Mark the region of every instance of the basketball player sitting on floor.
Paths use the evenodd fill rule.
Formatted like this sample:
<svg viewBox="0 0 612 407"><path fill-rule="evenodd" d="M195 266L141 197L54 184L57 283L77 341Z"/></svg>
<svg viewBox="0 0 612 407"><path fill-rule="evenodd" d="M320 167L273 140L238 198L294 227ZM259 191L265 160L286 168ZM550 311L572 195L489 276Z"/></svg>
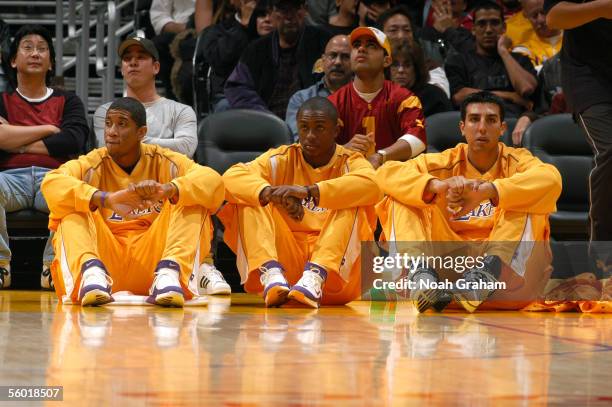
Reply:
<svg viewBox="0 0 612 407"><path fill-rule="evenodd" d="M471 95L462 103L460 129L467 141L440 153L421 155L410 161L385 163L377 172L377 180L386 197L377 207L385 236L396 242L451 242L481 241L484 248L482 266L466 271L461 277L472 286L481 286L479 282L492 283L505 280L512 289L497 292L494 298L490 298L495 290L481 289L468 289L455 286L450 295L468 311L473 313L486 299L499 300L502 308L521 308L533 299L536 291L543 289L550 273L549 228L548 215L556 209L556 203L561 191L561 176L555 167L541 162L525 149L507 147L499 141L505 129L503 101L489 92L480 92ZM410 294L420 313L431 307L441 310L450 301L449 294L443 290L419 288L428 286L418 281L439 281L439 275L433 268L419 267L409 278L417 284ZM538 245L520 244L520 242L544 241ZM526 248L532 247L533 251L518 253ZM524 299L520 305L515 299Z"/></svg>
<svg viewBox="0 0 612 407"><path fill-rule="evenodd" d="M142 140L147 133L145 108L138 100L127 97L113 101L106 114L105 125L105 147L97 149L78 159L70 161L47 174L42 184L42 190L50 209L50 228L56 231L54 239L55 258L51 268L56 292L62 302L86 305L99 305L113 301L111 293L125 290L137 295L149 295L148 302L164 306L180 306L197 293L196 280L190 278L209 250L211 237L210 213L218 208L223 201L224 189L220 175L211 169L198 165L183 155L153 144L143 144Z"/></svg>
<svg viewBox="0 0 612 407"><path fill-rule="evenodd" d="M279 306L291 298L315 309L321 304L344 304L360 296L360 241L372 240L375 223L374 205L383 197L376 183L374 169L361 153L346 149L335 142L338 130L336 109L327 98L316 97L306 101L297 112L299 143L272 149L249 163L234 165L223 176L226 189L226 199L230 202L217 214L225 226L224 240L237 255L237 264L246 292L262 293L267 306Z"/></svg>

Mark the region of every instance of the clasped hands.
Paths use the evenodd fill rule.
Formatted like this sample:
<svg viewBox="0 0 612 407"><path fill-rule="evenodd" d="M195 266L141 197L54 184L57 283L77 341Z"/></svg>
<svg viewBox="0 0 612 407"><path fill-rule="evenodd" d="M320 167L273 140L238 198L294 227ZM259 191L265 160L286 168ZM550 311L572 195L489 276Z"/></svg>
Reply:
<svg viewBox="0 0 612 407"><path fill-rule="evenodd" d="M128 188L113 192L109 192L97 191L92 198L89 208L103 207L111 209L119 215L125 218L131 219L136 217L133 213L134 210L145 210L153 206L160 201L168 199L173 200L178 194L178 188L171 182L163 184L153 180L145 180L137 183L129 184Z"/></svg>
<svg viewBox="0 0 612 407"><path fill-rule="evenodd" d="M425 189L423 196L424 202L430 202L437 198L441 198L446 200L446 209L449 213L451 219L455 219L465 215L471 211L483 201L489 199L495 205L497 205L498 195L496 188L492 183L476 179L469 179L462 176L457 176L442 180L434 178L429 181Z"/></svg>
<svg viewBox="0 0 612 407"><path fill-rule="evenodd" d="M315 200L315 205L318 201L319 194L318 188L316 184L311 186L284 185L274 186L267 186L260 192L259 199L261 205L264 206L269 203L273 203L279 208L283 210L292 218L297 221L301 221L304 216L304 209L302 205L302 200L311 197Z"/></svg>

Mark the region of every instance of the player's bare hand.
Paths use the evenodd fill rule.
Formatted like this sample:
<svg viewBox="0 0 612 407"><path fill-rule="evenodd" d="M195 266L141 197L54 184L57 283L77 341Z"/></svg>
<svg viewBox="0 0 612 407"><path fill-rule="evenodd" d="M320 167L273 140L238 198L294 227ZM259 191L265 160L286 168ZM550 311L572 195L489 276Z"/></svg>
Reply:
<svg viewBox="0 0 612 407"><path fill-rule="evenodd" d="M282 204L287 199L291 197L297 199L301 202L301 200L308 197L308 190L305 186L289 185L279 185L281 186L272 187L273 190L270 198L273 202Z"/></svg>
<svg viewBox="0 0 612 407"><path fill-rule="evenodd" d="M286 211L289 216L295 220L300 221L304 218L304 209L302 205L302 201L299 199L293 197L289 197L283 200L283 202L280 206Z"/></svg>
<svg viewBox="0 0 612 407"><path fill-rule="evenodd" d="M271 200L271 195L273 191L273 187L269 186L267 186L260 192L259 197L259 201L261 206L266 206Z"/></svg>
<svg viewBox="0 0 612 407"><path fill-rule="evenodd" d="M121 216L129 219L133 218L132 212L137 209L142 210L149 206L147 206L137 192L125 189L115 192L109 193L105 201L105 206Z"/></svg>
<svg viewBox="0 0 612 407"><path fill-rule="evenodd" d="M491 183L480 180L471 180L475 181L470 188L465 188L462 197L458 200L452 202L448 201L448 208L451 213L453 218L458 218L470 212L482 202L487 199L496 200L497 193L495 187Z"/></svg>
<svg viewBox="0 0 612 407"><path fill-rule="evenodd" d="M355 151L357 151L365 155L366 154L373 149L374 145L374 140L373 133L370 133L366 135L360 134L356 134L349 142L344 145L345 148Z"/></svg>

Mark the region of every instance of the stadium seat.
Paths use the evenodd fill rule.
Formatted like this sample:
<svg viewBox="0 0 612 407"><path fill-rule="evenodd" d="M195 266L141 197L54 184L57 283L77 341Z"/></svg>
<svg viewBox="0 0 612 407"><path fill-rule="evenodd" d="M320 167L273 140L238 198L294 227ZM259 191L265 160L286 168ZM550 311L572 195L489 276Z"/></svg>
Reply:
<svg viewBox="0 0 612 407"><path fill-rule="evenodd" d="M210 167L222 174L232 165L239 162L248 162L269 149L280 145L292 143L291 134L285 122L271 114L259 111L238 109L226 111L209 116L200 123L198 131L198 147L196 153L196 162Z"/></svg>
<svg viewBox="0 0 612 407"><path fill-rule="evenodd" d="M550 218L552 237L558 240L583 240L588 238L588 211L589 207L588 190L588 177L593 165L593 155L582 130L573 120L570 114L558 114L544 117L534 122L527 130L523 139L524 145L536 156L545 162L555 165L561 174L563 181L563 188L562 193L557 203L557 212L551 214Z"/></svg>
<svg viewBox="0 0 612 407"><path fill-rule="evenodd" d="M452 147L461 142L466 142L462 136L459 129L460 115L460 111L451 111L434 114L426 119L426 130L428 146L426 152L440 152ZM512 145L511 135L517 120L514 118L506 118L508 128L502 137L501 141L510 146Z"/></svg>

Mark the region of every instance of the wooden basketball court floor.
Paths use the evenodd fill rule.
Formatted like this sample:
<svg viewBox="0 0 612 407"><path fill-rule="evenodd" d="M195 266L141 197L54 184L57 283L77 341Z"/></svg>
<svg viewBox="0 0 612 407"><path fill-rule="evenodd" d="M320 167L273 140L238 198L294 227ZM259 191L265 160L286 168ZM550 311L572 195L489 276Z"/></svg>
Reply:
<svg viewBox="0 0 612 407"><path fill-rule="evenodd" d="M112 306L93 308L58 305L54 292L0 291L0 386L43 385L63 386L63 404L83 406L196 406L406 406L417 405L506 406L549 405L612 406L612 315L592 315L573 313L482 312L471 315L456 312L418 315L409 303L354 302L346 306L312 310L301 308L266 309L259 298L244 294L210 298L209 306L173 309L139 306ZM10 405L36 405L23 402Z"/></svg>

